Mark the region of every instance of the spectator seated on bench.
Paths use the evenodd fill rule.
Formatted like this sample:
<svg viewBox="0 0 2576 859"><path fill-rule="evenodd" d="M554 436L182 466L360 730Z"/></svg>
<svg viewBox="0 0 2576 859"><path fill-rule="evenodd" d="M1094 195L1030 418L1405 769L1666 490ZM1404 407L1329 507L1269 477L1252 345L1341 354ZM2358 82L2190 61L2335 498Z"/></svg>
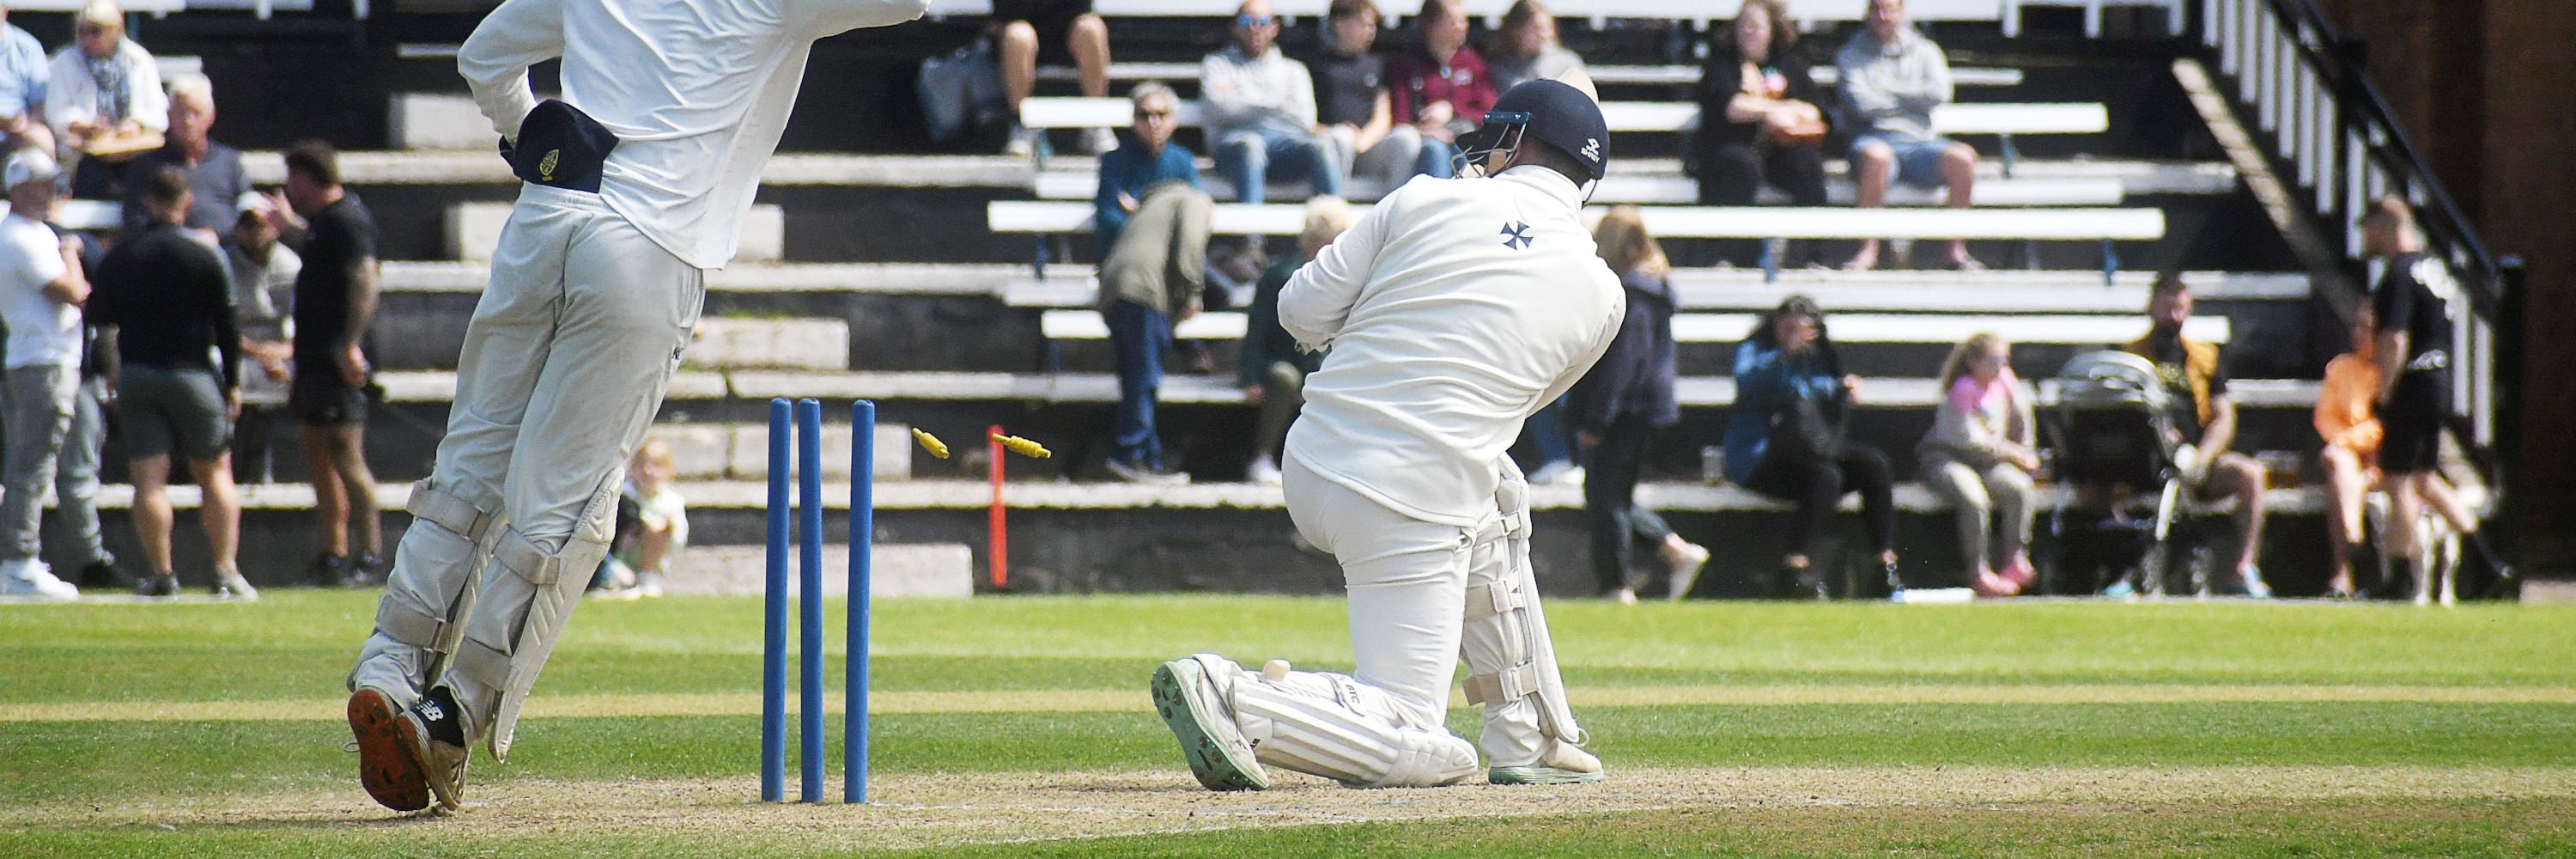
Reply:
<svg viewBox="0 0 2576 859"><path fill-rule="evenodd" d="M990 25L996 41L999 70L1011 114L1017 117L1021 102L1033 93L1039 62L1061 63L1069 58L1077 70L1080 89L1085 97L1106 97L1110 56L1106 25L1093 10L1092 0L994 0ZM1084 131L1083 144L1087 154L1101 155L1115 147L1115 141L1109 129L1097 128ZM1007 153L1027 156L1034 152L1036 131L1014 123Z"/></svg>
<svg viewBox="0 0 2576 859"><path fill-rule="evenodd" d="M1281 27L1267 0L1244 0L1232 25L1233 44L1203 59L1202 76L1207 133L1219 171L1234 184L1242 203L1264 203L1266 179L1272 162L1287 170L1303 170L1310 175L1313 194L1340 195L1342 175L1329 138L1319 125L1314 87L1306 66L1284 56L1274 44Z"/></svg>
<svg viewBox="0 0 2576 859"><path fill-rule="evenodd" d="M1487 62L1495 92L1506 92L1518 84L1537 79L1558 79L1567 73L1586 68L1580 57L1560 44L1555 20L1547 6L1537 0L1518 0L1507 11L1494 35Z"/></svg>
<svg viewBox="0 0 2576 859"><path fill-rule="evenodd" d="M1843 440L1840 429L1857 391L1859 378L1844 373L1817 304L1805 295L1793 295L1760 319L1738 350L1734 366L1736 398L1722 442L1728 479L1750 490L1797 504L1790 547L1782 562L1782 573L1794 579L1800 593L1826 598L1825 580L1809 567L1816 544L1833 519L1842 495L1860 492L1870 548L1892 575L1898 558L1893 548L1894 517L1891 464L1883 451Z"/></svg>
<svg viewBox="0 0 2576 859"><path fill-rule="evenodd" d="M122 12L115 0L93 0L82 7L74 22L75 41L57 51L51 60L45 118L58 145L73 153L109 152L118 163L86 155L75 163L72 195L89 199L116 199L123 173L122 156L159 144L157 138L166 128L168 106L157 64L148 51L126 36Z"/></svg>
<svg viewBox="0 0 2576 859"><path fill-rule="evenodd" d="M1469 25L1459 0L1425 0L1415 21L1423 42L1422 49L1397 56L1389 65L1394 122L1411 126L1426 140L1453 146L1457 135L1476 129L1499 96L1485 62L1467 42Z"/></svg>
<svg viewBox="0 0 2576 859"><path fill-rule="evenodd" d="M1177 100L1167 86L1151 82L1137 86L1132 95L1135 140L1102 157L1095 226L1106 249L1097 301L1109 330L1120 390L1111 471L1131 480L1153 483L1185 483L1188 476L1165 470L1154 425L1155 403L1161 380L1163 355L1172 347L1173 323L1197 314L1204 285L1212 203L1200 187L1194 158L1186 149L1170 143Z"/></svg>
<svg viewBox="0 0 2576 859"><path fill-rule="evenodd" d="M1703 121L1696 140L1700 205L1750 207L1764 182L1781 188L1796 206L1827 206L1822 150L1823 116L1817 105L1821 94L1804 59L1793 51L1797 31L1779 0L1746 0L1731 29L1711 30L1708 55L1696 93ZM1759 264L1762 246L1758 239L1719 240L1721 258L1741 268ZM1804 258L1793 256L1787 265L1800 265Z"/></svg>
<svg viewBox="0 0 2576 859"><path fill-rule="evenodd" d="M1855 135L1849 154L1860 207L1883 207L1890 179L1920 186L1940 184L1948 189L1950 208L1966 208L1971 204L1977 154L1968 146L1934 133L1932 109L1953 100L1953 86L1946 59L1940 47L1910 28L1905 18L1905 0L1871 0L1864 25L1837 54L1842 126ZM1849 270L1868 270L1877 264L1879 241L1865 238L1859 251L1843 266ZM1984 267L1968 253L1964 239L1951 242L1950 263L1963 270L1980 270Z"/></svg>
<svg viewBox="0 0 2576 859"><path fill-rule="evenodd" d="M1418 174L1449 178L1453 149L1448 142L1426 138L1413 126L1394 123L1385 57L1370 52L1380 23L1380 12L1370 0L1334 0L1327 21L1332 44L1308 65L1320 80L1317 100L1318 118L1333 141L1340 171L1345 176L1367 176L1380 180L1389 191Z"/></svg>
<svg viewBox="0 0 2576 859"><path fill-rule="evenodd" d="M2152 327L2147 336L2122 348L2154 363L2170 394L2171 416L2187 452L2176 457L2188 492L2201 501L2232 497L2238 502L2233 521L2240 548L2232 566L2243 594L2267 599L2272 593L2257 568L2264 517L2262 497L2265 488L2264 467L2250 456L2231 450L2238 423L2237 407L2228 390L2228 378L2218 345L2184 337L2183 324L2189 319L2194 301L2188 287L2178 275L2169 272L2158 279L2147 307ZM2102 486L2080 487L2089 499L2107 497ZM2085 506L2110 508L2109 502Z"/></svg>
<svg viewBox="0 0 2576 859"><path fill-rule="evenodd" d="M1943 365L1937 385L1941 395L1932 428L1917 446L1923 483L1953 504L1958 526L1966 585L1981 597L2015 596L2037 579L2028 551L2033 532L2035 488L2033 476L2041 464L2037 454L2035 411L2030 393L2010 369L2010 342L1981 331L1958 344ZM2000 564L1991 562L1996 553L2004 559ZM2001 553L1989 551L1999 541ZM1990 530L2001 540L1989 541Z"/></svg>

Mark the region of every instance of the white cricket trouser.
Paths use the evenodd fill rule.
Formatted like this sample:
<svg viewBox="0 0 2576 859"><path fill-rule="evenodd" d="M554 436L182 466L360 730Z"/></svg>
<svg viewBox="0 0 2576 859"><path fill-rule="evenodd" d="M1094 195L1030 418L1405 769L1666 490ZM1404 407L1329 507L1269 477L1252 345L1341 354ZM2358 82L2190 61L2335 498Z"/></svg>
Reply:
<svg viewBox="0 0 2576 859"><path fill-rule="evenodd" d="M1498 634L1494 623L1465 623L1466 595L1472 578L1478 585L1509 580L1510 554L1507 541L1480 538L1479 530L1415 520L1324 478L1291 454L1282 468L1286 505L1299 531L1316 546L1334 554L1344 570L1356 681L1384 691L1407 725L1442 731L1454 675L1464 645L1472 670L1519 664L1528 642ZM1480 746L1494 767L1525 765L1537 760L1544 749L1538 700L1518 695L1507 702L1486 704Z"/></svg>
<svg viewBox="0 0 2576 859"><path fill-rule="evenodd" d="M627 462L645 435L700 314L704 274L652 241L594 194L526 184L499 241L490 281L467 328L452 411L431 477L416 488L410 508L416 519L397 550L376 624L349 685L379 689L407 706L434 683L450 685L477 736L490 737L496 757L505 755L517 709L610 541L616 499Z"/></svg>

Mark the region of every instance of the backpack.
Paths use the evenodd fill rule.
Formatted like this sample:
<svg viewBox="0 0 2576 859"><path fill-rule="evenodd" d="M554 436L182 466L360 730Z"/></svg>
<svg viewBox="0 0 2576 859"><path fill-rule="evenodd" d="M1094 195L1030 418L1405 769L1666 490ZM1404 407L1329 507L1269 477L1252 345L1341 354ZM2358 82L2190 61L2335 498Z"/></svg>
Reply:
<svg viewBox="0 0 2576 859"><path fill-rule="evenodd" d="M944 142L1006 117L1008 111L992 39L979 37L974 43L942 56L924 59L916 85L933 142Z"/></svg>

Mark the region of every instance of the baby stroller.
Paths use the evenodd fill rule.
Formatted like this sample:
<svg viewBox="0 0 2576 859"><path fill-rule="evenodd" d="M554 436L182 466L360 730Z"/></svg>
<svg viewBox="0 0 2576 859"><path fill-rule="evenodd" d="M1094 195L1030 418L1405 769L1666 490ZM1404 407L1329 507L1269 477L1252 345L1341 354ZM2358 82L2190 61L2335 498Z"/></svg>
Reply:
<svg viewBox="0 0 2576 859"><path fill-rule="evenodd" d="M2051 532L2059 537L2063 553L2055 578L2068 585L2081 580L2086 590L2117 596L2162 596L2178 566L2199 570L2178 547L2189 519L2183 507L2185 465L2176 460L2182 442L2170 415L2171 397L2152 362L2131 353L2107 350L2081 354L2071 360L2054 380L2057 404L2043 424L2053 438L2055 472L2060 483L2079 489L2077 505L2062 505L2051 517ZM2123 571L2105 586L2099 574L2104 570ZM2108 509L2082 509L2087 500L2096 505L2107 501ZM2140 519L2149 497L2153 497L2152 514ZM2203 589L2202 575L2192 575L2195 592ZM2068 506L2077 506L2070 529Z"/></svg>

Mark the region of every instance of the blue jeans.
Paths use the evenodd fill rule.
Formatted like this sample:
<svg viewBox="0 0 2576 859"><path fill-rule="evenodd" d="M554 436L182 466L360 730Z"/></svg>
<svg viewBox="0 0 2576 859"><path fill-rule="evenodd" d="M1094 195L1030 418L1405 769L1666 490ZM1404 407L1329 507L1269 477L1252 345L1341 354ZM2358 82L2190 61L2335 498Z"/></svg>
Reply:
<svg viewBox="0 0 2576 859"><path fill-rule="evenodd" d="M1264 203L1270 164L1274 161L1284 171L1304 170L1309 173L1313 194L1339 196L1342 192L1342 178L1323 136L1264 126L1224 131L1213 154L1219 172L1235 185L1239 201L1248 204Z"/></svg>
<svg viewBox="0 0 2576 859"><path fill-rule="evenodd" d="M1538 449L1541 467L1560 462L1572 463L1573 453L1562 416L1565 399L1561 397L1532 415L1526 422L1526 427Z"/></svg>
<svg viewBox="0 0 2576 859"><path fill-rule="evenodd" d="M1431 138L1424 138L1417 168L1418 174L1444 178L1454 178L1453 158L1458 151L1453 143Z"/></svg>
<svg viewBox="0 0 2576 859"><path fill-rule="evenodd" d="M1163 313L1132 301L1117 301L1104 314L1115 359L1120 398L1115 414L1114 457L1124 464L1161 471L1160 444L1154 427L1154 413L1162 371L1162 356L1172 343L1172 323Z"/></svg>

